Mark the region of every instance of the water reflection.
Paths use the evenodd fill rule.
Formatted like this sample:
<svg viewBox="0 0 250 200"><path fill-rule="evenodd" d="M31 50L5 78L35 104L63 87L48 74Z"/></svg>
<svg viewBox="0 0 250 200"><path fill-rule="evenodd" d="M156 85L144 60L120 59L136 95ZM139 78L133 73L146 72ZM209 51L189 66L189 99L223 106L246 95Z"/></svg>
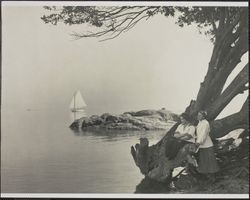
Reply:
<svg viewBox="0 0 250 200"><path fill-rule="evenodd" d="M117 130L107 130L103 129L89 130L82 130L81 128L79 129L71 129L75 136L84 137L91 137L94 139L100 139L103 141L108 142L123 141L127 140L131 140L131 138L138 139L141 137L147 137L150 141L154 143L156 140L158 141L164 136L166 132L165 130L149 131L141 131Z"/></svg>
<svg viewBox="0 0 250 200"><path fill-rule="evenodd" d="M75 136L79 136L81 137L85 136L93 137L93 139L100 139L105 142L109 142L122 141L126 140L128 138L132 137L136 135L142 134L142 132L130 131L112 130L83 130L79 129L77 130L72 130Z"/></svg>
<svg viewBox="0 0 250 200"><path fill-rule="evenodd" d="M121 139L121 133L120 133L113 131L104 131L106 130L98 131L100 130L92 131L75 130L72 130L75 136L85 137L83 136L87 137L87 136L92 138L96 140L96 139L100 139L105 142L113 142L117 141Z"/></svg>
<svg viewBox="0 0 250 200"><path fill-rule="evenodd" d="M162 183L152 180L147 177L145 177L145 178L141 180L141 182L137 185L134 193L169 193L171 190L169 184L165 183Z"/></svg>
<svg viewBox="0 0 250 200"><path fill-rule="evenodd" d="M146 137L150 140L151 145L156 143L166 134L167 130L155 131L141 131L119 130L107 130L103 129L89 130L75 129L71 129L74 136L86 138L83 140L93 140L95 142L101 142L103 146L106 142L114 142L115 145L120 144L119 150L114 150L118 152L122 149L127 149L127 154L130 154L130 145L138 142L140 137ZM170 189L169 184L165 183L161 183L150 179L146 177L141 180L140 184L133 183L135 189L134 193L169 193ZM129 166L134 166L133 160L127 158L126 162L130 163ZM105 149L105 151L110 151L110 149L113 149L113 146L109 146L109 149ZM119 159L114 161L116 164L114 165L119 165ZM125 155L123 156L131 158L131 155ZM139 171L134 173L140 173Z"/></svg>

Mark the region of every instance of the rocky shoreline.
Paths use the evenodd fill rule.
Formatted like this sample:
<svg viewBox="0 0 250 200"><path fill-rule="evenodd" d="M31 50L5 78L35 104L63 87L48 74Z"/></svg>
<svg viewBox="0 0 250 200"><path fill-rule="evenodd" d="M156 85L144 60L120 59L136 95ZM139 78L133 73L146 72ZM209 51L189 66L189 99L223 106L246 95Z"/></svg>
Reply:
<svg viewBox="0 0 250 200"><path fill-rule="evenodd" d="M249 154L248 150L249 142L249 137L244 137L244 134L250 135L248 131L241 132L243 131L237 130L242 133L236 138L232 137L225 139L221 140L217 140L214 147L216 155L220 170L216 175L216 179L212 182L203 178L197 174L192 174L186 170L177 177L173 179L172 184L164 183L148 178L147 176L137 185L135 193L166 193L189 194L249 194Z"/></svg>
<svg viewBox="0 0 250 200"><path fill-rule="evenodd" d="M179 120L179 115L175 114L170 111L163 109L159 110L143 110L135 112L126 112L122 114L118 115L114 115L107 113L105 113L99 116L97 115L93 115L89 117L84 117L77 120L73 122L70 126L71 129L97 129L120 130L165 130L169 128L169 126Z"/></svg>

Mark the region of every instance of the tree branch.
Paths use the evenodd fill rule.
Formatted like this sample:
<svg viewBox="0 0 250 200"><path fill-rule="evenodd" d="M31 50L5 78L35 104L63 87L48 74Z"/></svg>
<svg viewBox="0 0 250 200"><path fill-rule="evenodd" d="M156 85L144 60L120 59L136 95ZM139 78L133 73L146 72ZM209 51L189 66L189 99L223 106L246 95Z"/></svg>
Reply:
<svg viewBox="0 0 250 200"><path fill-rule="evenodd" d="M221 33L221 30L223 30L225 25L226 13L229 11L224 7L219 8L220 10L220 16L218 28L218 32Z"/></svg>
<svg viewBox="0 0 250 200"><path fill-rule="evenodd" d="M206 109L208 113L208 119L211 120L215 119L224 108L233 98L247 89L245 86L248 82L249 80L248 73L249 63L247 63L243 69L239 73L230 84L218 98L207 108Z"/></svg>
<svg viewBox="0 0 250 200"><path fill-rule="evenodd" d="M144 9L138 11L128 12L122 13L123 10L121 9L115 12L117 13L115 14L120 13L122 14L117 15L113 14L107 15L103 18L108 19L117 20L119 21L117 25L117 21L105 26L109 29L105 30L96 32L89 34L74 34L75 37L79 39L85 37L97 37L106 36L110 33L110 37L105 38L99 41L104 41L116 38L117 37L123 32L126 32L124 31L128 30L140 21L145 18L150 16L147 12L147 11L152 10L152 13L155 14L159 9L159 7L139 7ZM139 16L140 16L145 13L145 15L139 18ZM124 17L126 18L121 18Z"/></svg>
<svg viewBox="0 0 250 200"><path fill-rule="evenodd" d="M225 118L216 120L211 123L211 129L210 136L213 138L217 138L222 137L226 135L231 131L236 130L234 129L244 128L249 126L249 96L248 96L240 111L239 112L226 117Z"/></svg>
<svg viewBox="0 0 250 200"><path fill-rule="evenodd" d="M232 22L227 26L225 28L225 30L224 30L222 35L221 36L222 39L226 38L228 34L231 34L235 26L239 23L241 16L240 12L238 12L236 17L233 22Z"/></svg>

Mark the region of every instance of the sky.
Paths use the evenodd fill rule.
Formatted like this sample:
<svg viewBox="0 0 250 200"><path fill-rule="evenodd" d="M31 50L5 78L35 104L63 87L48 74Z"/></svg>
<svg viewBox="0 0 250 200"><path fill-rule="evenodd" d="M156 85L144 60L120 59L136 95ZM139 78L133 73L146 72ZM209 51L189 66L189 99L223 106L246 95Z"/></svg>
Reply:
<svg viewBox="0 0 250 200"><path fill-rule="evenodd" d="M192 26L181 28L175 24L173 18L167 18L161 15L157 15L146 21L140 23L129 31L112 40L100 42L95 38L85 38L75 41L69 34L75 31L80 33L88 28L83 25L71 26L61 25L55 26L44 23L40 18L46 11L40 6L2 6L2 109L47 109L51 110L68 109L72 96L76 90L80 90L87 105L86 111L90 115L95 114L110 113L117 114L129 111L135 111L145 109L159 109L163 107L177 113L183 112L191 99L195 99L199 89L200 84L203 80L206 73L213 46L207 37L199 33L196 27ZM238 111L246 98L246 94L237 96L220 116L224 116ZM238 68L230 75L228 83L234 77L248 59L246 54Z"/></svg>

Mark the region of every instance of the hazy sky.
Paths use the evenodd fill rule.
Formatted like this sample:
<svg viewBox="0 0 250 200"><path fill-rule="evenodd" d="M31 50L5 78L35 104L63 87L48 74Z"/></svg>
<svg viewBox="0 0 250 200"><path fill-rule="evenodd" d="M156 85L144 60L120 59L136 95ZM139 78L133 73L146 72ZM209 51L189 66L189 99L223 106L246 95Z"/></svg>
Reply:
<svg viewBox="0 0 250 200"><path fill-rule="evenodd" d="M42 7L35 6L31 7L25 7L3 6L2 11L2 108L22 108L53 109L68 109L70 101L75 90L80 90L88 106L87 110L88 114L100 114L105 112L114 113L119 113L127 111L145 109L159 109L163 107L176 112L182 112L189 103L191 99L195 99L200 85L206 73L212 50L212 45L207 37L199 34L197 29L193 26L181 28L174 24L174 20L160 15L156 16L145 22L140 23L128 32L115 39L104 42L99 42L95 38L75 40L69 35L74 30L80 32L87 28L83 25L75 26L69 26L63 25L55 26L44 24L40 18L45 11ZM229 114L240 109L246 95L241 95L234 100L231 105L226 109L224 114ZM242 68L242 63L234 74ZM249 58L245 56L244 63Z"/></svg>

